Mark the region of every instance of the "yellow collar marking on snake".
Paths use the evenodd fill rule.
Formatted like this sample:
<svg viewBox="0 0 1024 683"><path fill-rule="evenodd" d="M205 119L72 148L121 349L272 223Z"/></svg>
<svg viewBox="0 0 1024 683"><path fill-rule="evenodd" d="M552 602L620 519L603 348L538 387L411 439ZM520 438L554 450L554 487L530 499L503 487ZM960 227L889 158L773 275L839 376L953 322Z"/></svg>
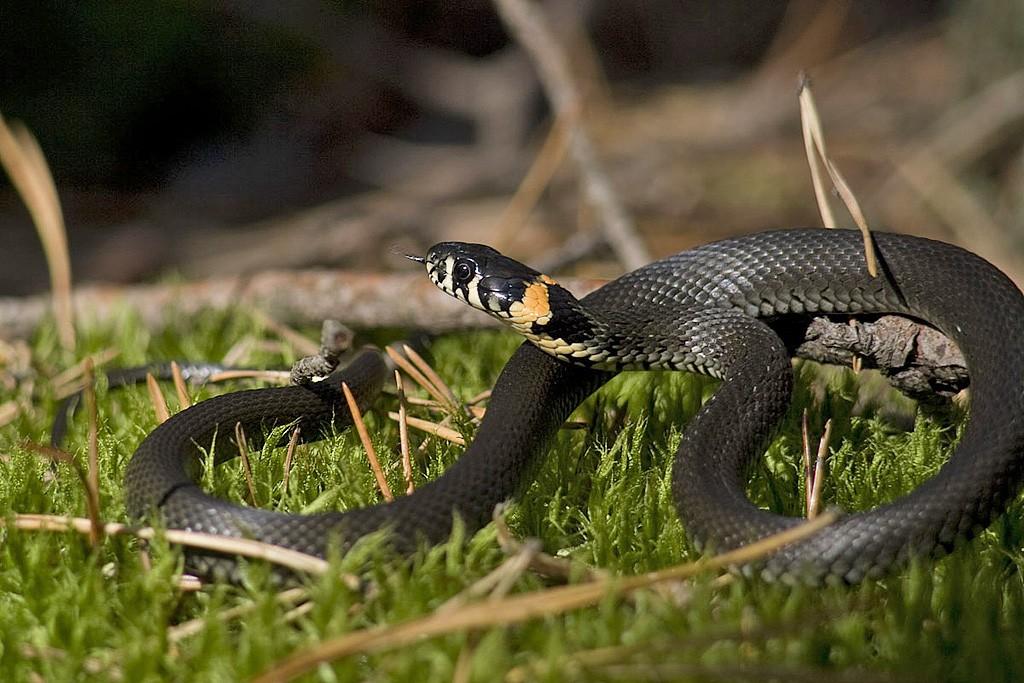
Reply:
<svg viewBox="0 0 1024 683"><path fill-rule="evenodd" d="M526 333L533 332L536 326L543 326L550 322L552 313L549 301L548 284L554 284L553 279L542 276L526 287L522 300L511 303L508 312L510 322L518 329Z"/></svg>
<svg viewBox="0 0 1024 683"><path fill-rule="evenodd" d="M509 309L509 320L513 326L535 344L545 351L563 360L569 360L570 356L580 357L590 355L587 346L581 342L571 343L560 337L556 338L545 333L543 329L552 319L552 311L550 306L548 285L557 286L557 282L549 276L541 274L532 284L527 286L522 300L513 302Z"/></svg>

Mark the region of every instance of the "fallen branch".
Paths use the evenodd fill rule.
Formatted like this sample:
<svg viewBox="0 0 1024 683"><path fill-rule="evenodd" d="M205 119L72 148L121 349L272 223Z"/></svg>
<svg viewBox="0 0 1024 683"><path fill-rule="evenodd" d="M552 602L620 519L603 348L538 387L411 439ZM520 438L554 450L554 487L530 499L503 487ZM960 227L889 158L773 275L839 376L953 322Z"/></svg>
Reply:
<svg viewBox="0 0 1024 683"><path fill-rule="evenodd" d="M171 284L130 286L79 286L73 292L72 305L77 319L111 322L126 310L134 311L148 328L161 329L169 323L205 310L256 309L287 325L319 326L324 319L334 318L354 328L387 327L415 328L433 332L501 326L496 320L440 293L422 273L378 275L336 270L309 270L305 271L268 271L250 276L235 276ZM25 339L31 336L50 311L49 296L38 295L26 297L0 297L0 339ZM603 281L594 279L564 278L559 281L580 295L596 289Z"/></svg>
<svg viewBox="0 0 1024 683"><path fill-rule="evenodd" d="M956 394L969 385L966 363L958 348L940 332L923 324L896 315L886 315L874 320L834 320L822 317L813 319L806 328L798 332L799 342L795 347L795 356L828 364L851 366L858 357L862 367L879 369L892 385L912 398L929 402L941 401Z"/></svg>
<svg viewBox="0 0 1024 683"><path fill-rule="evenodd" d="M294 325L317 325L332 316L355 328L382 327L416 328L431 332L501 327L497 320L441 293L419 273L374 275L337 271L272 271L247 278L231 277L184 284L122 287L98 286L77 288L72 298L77 316L110 321L126 309L134 309L148 328L157 329L182 315L194 315L203 310L253 307ZM955 345L934 329L898 316L885 316L879 320L855 323L850 331L847 322L821 317L797 331L790 345L797 356L825 363L851 365L854 356L865 356L866 366L881 368L900 389L917 398L936 392L951 396L967 385L966 366ZM50 309L48 296L20 298L0 298L0 338L28 338ZM560 282L580 297L604 283L594 279L560 278ZM884 349L913 351L905 359Z"/></svg>

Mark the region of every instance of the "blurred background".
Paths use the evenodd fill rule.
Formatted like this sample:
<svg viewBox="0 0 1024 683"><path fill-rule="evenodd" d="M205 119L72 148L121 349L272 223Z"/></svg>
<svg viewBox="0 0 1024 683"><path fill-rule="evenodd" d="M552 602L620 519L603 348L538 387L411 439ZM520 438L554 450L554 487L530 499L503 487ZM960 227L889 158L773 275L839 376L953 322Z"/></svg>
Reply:
<svg viewBox="0 0 1024 683"><path fill-rule="evenodd" d="M597 218L581 195L578 169L566 158L525 220L509 221L505 210L545 141L553 118L534 65L508 33L490 1L399 0L356 2L337 0L153 0L145 3L13 1L0 5L0 112L33 130L48 160L64 206L75 282L139 282L180 274L186 278L314 266L385 270L407 267L388 250L392 243L413 253L442 238L490 242L525 260L604 278L624 269L597 235ZM857 194L872 226L957 241L994 260L1019 279L1024 229L1024 0L957 2L864 0L747 2L566 0L541 3L585 98L584 122L614 189L651 254L658 256L714 239L772 227L820 225L803 147L797 98L797 73L810 73L832 156ZM48 288L46 264L27 212L6 178L0 182L0 295L24 295Z"/></svg>

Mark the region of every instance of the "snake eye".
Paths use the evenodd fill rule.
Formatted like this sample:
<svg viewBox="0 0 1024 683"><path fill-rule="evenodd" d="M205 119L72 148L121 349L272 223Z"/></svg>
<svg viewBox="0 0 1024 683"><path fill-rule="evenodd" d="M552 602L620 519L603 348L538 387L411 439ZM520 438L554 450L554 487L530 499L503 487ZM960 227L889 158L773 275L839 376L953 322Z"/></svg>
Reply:
<svg viewBox="0 0 1024 683"><path fill-rule="evenodd" d="M468 283L472 278L474 271L473 267L467 260L460 260L455 263L453 270L453 278L456 283L463 284Z"/></svg>

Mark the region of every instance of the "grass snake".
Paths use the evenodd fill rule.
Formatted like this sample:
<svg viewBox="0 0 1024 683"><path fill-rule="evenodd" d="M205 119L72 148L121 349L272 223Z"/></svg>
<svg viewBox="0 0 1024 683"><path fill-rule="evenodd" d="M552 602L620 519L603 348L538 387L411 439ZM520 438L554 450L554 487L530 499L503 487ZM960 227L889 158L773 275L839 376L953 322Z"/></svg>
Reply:
<svg viewBox="0 0 1024 683"><path fill-rule="evenodd" d="M394 502L342 512L296 515L239 506L208 495L197 486L188 469L213 441L218 462L238 455L230 436L240 422L254 447L269 428L298 420L304 441L323 438L350 420L339 386L346 380L363 409L372 403L387 374L378 352L369 349L324 381L306 385L235 392L199 402L159 426L140 444L126 470L126 503L133 518L157 511L167 526L257 539L320 556L336 541L344 548L368 533L388 528L391 544L401 553L448 538L456 514L473 530L489 522L494 506L515 495L560 425L584 399L620 369L656 367L699 372L723 379L719 387L685 429L673 467L671 489L688 536L703 547L723 552L789 527L801 521L758 508L746 497L745 486L752 465L787 409L792 389L791 347L778 332L814 315L850 316L895 313L926 322L949 336L964 354L971 378L971 414L958 447L938 473L909 494L874 509L850 514L807 540L782 548L756 568L764 579L855 582L882 574L913 556L939 555L987 526L1020 490L1024 460L1024 298L1016 286L993 266L969 252L944 243L903 235L873 234L882 272L875 278L866 272L861 235L857 232L801 229L767 232L713 243L660 260L621 277L578 301L553 280L480 245L441 242L422 259L432 280L444 291L513 325L529 338L504 367L477 435L457 462L438 479Z"/></svg>

